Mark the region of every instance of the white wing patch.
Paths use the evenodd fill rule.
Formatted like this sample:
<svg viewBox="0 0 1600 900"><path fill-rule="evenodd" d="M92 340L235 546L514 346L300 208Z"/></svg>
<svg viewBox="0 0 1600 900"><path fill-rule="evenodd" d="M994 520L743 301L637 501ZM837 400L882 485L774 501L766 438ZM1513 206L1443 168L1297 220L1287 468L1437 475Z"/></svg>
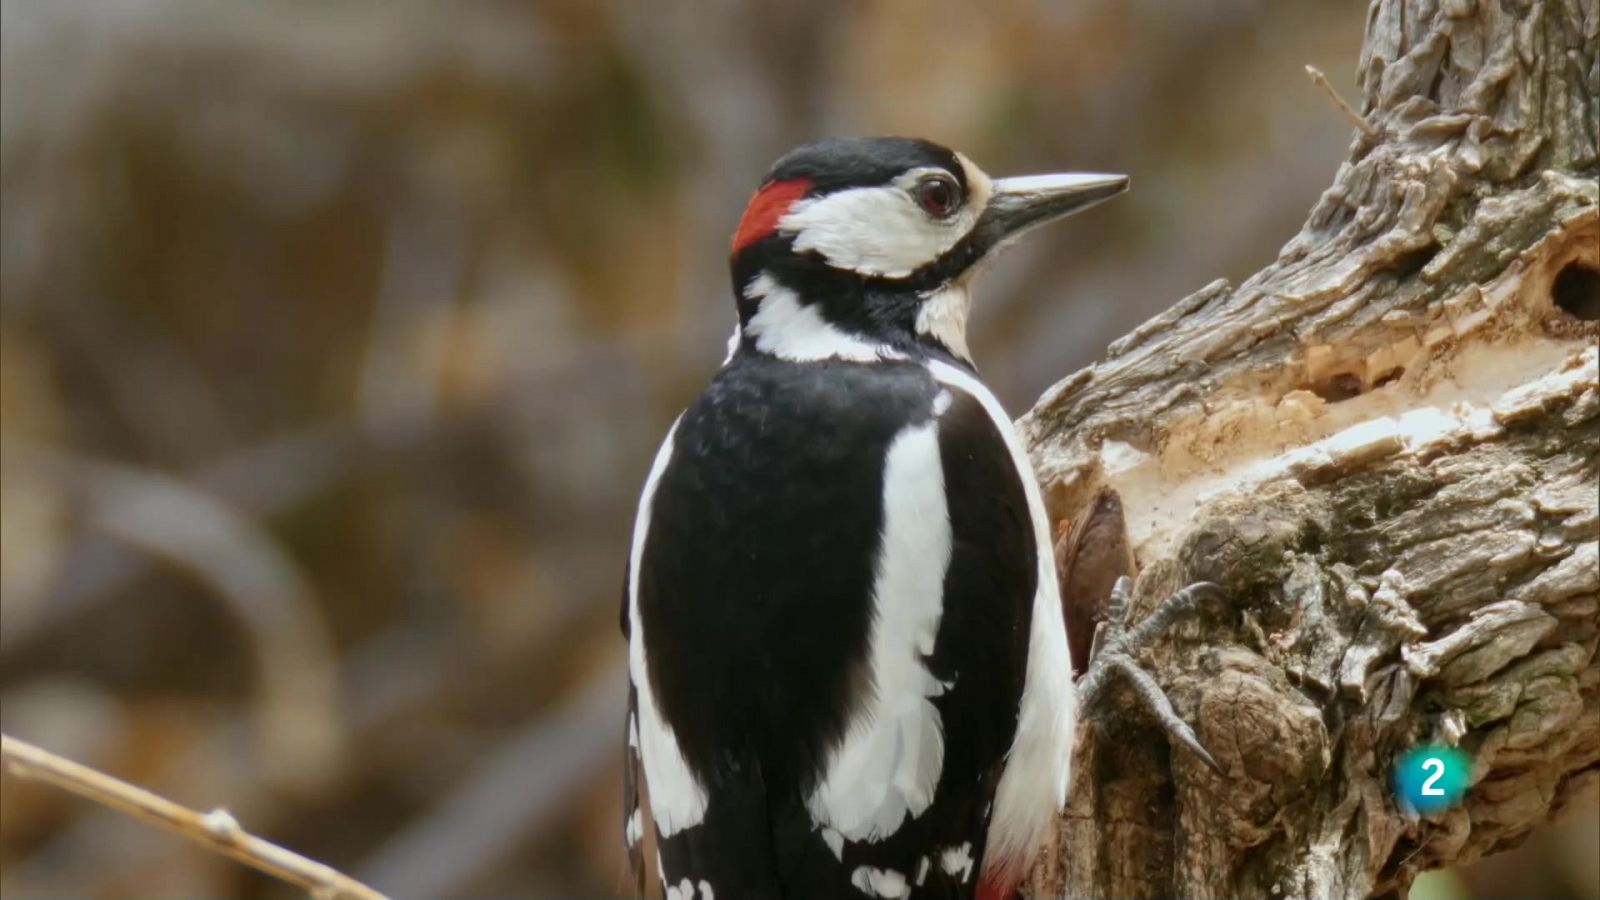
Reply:
<svg viewBox="0 0 1600 900"><path fill-rule="evenodd" d="M746 297L759 302L757 310L742 331L752 338L758 350L790 361L813 361L832 358L861 362L872 362L888 358L904 358L904 354L892 350L886 346L849 333L828 322L816 305L803 303L798 294L782 285L768 273L763 273L750 281L744 290ZM730 359L737 346L737 334L730 341Z"/></svg>
<svg viewBox="0 0 1600 900"><path fill-rule="evenodd" d="M712 885L707 881L702 879L698 882L698 886L688 878L683 878L678 885L664 885L664 900L716 900Z"/></svg>
<svg viewBox="0 0 1600 900"><path fill-rule="evenodd" d="M1024 486L1036 543L1038 579L1032 610L1027 669L1016 734L996 794L983 868L1009 881L1020 875L1048 834L1054 817L1064 805L1076 722L1076 700L1048 525L1037 479L1011 423L995 396L972 375L946 363L931 361L928 368L941 384L963 391L979 401L1003 437Z"/></svg>
<svg viewBox="0 0 1600 900"><path fill-rule="evenodd" d="M625 824L625 839L628 847L636 846L643 835L642 809L635 807L629 816Z"/></svg>
<svg viewBox="0 0 1600 900"><path fill-rule="evenodd" d="M702 821L708 800L706 791L687 764L671 727L664 719L655 703L647 669L644 628L639 612L638 583L645 542L656 488L672 455L676 421L659 449L643 490L634 527L629 569L628 592L631 633L629 644L630 674L636 689L638 716L636 723L630 723L630 740L637 740L649 793L653 818L662 837L667 837Z"/></svg>
<svg viewBox="0 0 1600 900"><path fill-rule="evenodd" d="M931 805L943 763L944 747L941 719L931 700L949 688L928 670L924 659L932 653L942 613L943 584L951 553L951 536L936 421L904 429L888 448L884 479L884 518L873 593L875 612L868 655L873 691L857 714L807 805L818 828L835 830L852 841L874 841L894 833L907 815L918 815Z"/></svg>
<svg viewBox="0 0 1600 900"><path fill-rule="evenodd" d="M968 882L971 876L974 863L971 853L971 842L964 842L962 845L945 848L940 855L940 864L943 871L947 874L958 879L962 883Z"/></svg>
<svg viewBox="0 0 1600 900"><path fill-rule="evenodd" d="M864 894L870 897L893 898L906 898L910 897L911 887L903 874L898 871L867 866L859 866L852 873L852 884Z"/></svg>
<svg viewBox="0 0 1600 900"><path fill-rule="evenodd" d="M823 840L838 861L842 861L844 838L842 834L836 830L831 828L822 828L821 835Z"/></svg>

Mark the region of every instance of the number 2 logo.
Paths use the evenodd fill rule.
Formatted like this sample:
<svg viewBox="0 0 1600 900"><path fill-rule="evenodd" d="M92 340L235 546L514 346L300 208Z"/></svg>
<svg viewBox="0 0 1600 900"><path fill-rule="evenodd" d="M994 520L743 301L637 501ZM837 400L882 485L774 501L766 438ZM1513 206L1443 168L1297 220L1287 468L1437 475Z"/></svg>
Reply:
<svg viewBox="0 0 1600 900"><path fill-rule="evenodd" d="M1421 785L1420 792L1422 796L1436 796L1441 797L1445 795L1445 791L1435 785L1446 774L1446 765L1439 757L1430 757L1422 761L1422 768L1432 773Z"/></svg>
<svg viewBox="0 0 1600 900"><path fill-rule="evenodd" d="M1393 785L1398 797L1411 808L1423 814L1432 814L1449 808L1461 802L1468 787L1472 765L1470 757L1461 749L1434 744L1414 747L1396 760Z"/></svg>

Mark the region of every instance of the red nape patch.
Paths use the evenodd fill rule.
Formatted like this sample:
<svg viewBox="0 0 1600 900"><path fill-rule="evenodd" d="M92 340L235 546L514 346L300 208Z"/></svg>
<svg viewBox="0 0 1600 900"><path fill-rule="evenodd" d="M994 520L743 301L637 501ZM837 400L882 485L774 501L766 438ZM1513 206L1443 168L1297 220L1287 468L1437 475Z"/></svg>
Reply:
<svg viewBox="0 0 1600 900"><path fill-rule="evenodd" d="M802 198L811 187L811 182L806 179L791 179L766 183L751 198L732 240L732 252L736 254L749 245L774 233L780 220L794 202Z"/></svg>

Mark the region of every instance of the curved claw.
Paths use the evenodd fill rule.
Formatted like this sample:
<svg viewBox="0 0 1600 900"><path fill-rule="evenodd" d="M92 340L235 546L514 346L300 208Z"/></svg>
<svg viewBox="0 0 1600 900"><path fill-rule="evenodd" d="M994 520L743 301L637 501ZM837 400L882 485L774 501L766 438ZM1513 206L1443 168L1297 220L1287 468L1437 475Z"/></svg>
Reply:
<svg viewBox="0 0 1600 900"><path fill-rule="evenodd" d="M1166 722L1169 735L1175 738L1192 752L1214 772L1219 775L1227 774L1224 767L1212 756L1200 742L1192 729L1186 721L1174 715L1173 719Z"/></svg>
<svg viewBox="0 0 1600 900"><path fill-rule="evenodd" d="M1176 621L1206 604L1225 604L1229 595L1221 586L1211 582L1198 582L1187 586L1164 601L1153 612L1131 628L1124 627L1132 581L1123 577L1118 579L1112 591L1102 640L1097 640L1088 670L1077 684L1086 707L1096 706L1111 671L1119 672L1126 677L1140 699L1171 739L1187 748L1217 774L1225 774L1225 770L1200 742L1192 727L1175 712L1169 699L1154 678L1137 664L1130 655L1130 651L1149 643Z"/></svg>
<svg viewBox="0 0 1600 900"><path fill-rule="evenodd" d="M1223 587L1213 582L1202 581L1190 584L1178 592L1177 597L1185 604L1193 604L1197 601L1209 599L1219 604L1226 603L1228 595Z"/></svg>
<svg viewBox="0 0 1600 900"><path fill-rule="evenodd" d="M1128 681L1145 706L1170 737L1191 751L1217 774L1225 774L1225 769L1200 742L1192 727L1176 713L1168 697L1151 675L1138 666L1130 657L1118 652L1106 654L1103 663L1106 669L1120 672ZM1092 680L1086 676L1084 680L1091 694L1085 699L1092 704L1104 682L1103 675L1096 673L1097 677Z"/></svg>
<svg viewBox="0 0 1600 900"><path fill-rule="evenodd" d="M1138 647L1150 641L1170 627L1176 620L1195 611L1201 601L1210 600L1218 604L1226 603L1228 594L1221 586L1210 582L1197 582L1186 587L1174 594L1158 606L1153 612L1123 634L1115 650L1127 646Z"/></svg>

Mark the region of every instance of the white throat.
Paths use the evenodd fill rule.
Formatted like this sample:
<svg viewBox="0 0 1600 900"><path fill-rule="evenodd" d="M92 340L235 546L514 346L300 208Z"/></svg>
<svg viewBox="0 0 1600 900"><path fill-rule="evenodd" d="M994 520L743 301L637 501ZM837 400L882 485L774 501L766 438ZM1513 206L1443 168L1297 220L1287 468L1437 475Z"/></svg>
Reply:
<svg viewBox="0 0 1600 900"><path fill-rule="evenodd" d="M918 334L936 339L958 358L970 364L971 358L967 343L966 329L971 303L971 296L967 278L947 284L925 296L917 316L915 327Z"/></svg>

